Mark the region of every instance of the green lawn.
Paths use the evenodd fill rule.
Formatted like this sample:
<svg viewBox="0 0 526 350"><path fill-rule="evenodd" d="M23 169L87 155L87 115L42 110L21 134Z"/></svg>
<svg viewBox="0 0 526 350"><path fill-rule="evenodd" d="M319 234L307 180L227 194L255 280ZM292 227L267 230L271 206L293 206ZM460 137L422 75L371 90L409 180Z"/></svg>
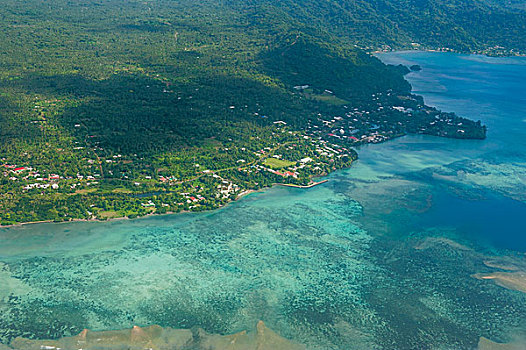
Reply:
<svg viewBox="0 0 526 350"><path fill-rule="evenodd" d="M273 169L279 169L295 165L297 163L289 161L277 159L275 158L266 158L263 164Z"/></svg>
<svg viewBox="0 0 526 350"><path fill-rule="evenodd" d="M325 102L329 104L336 105L338 106L348 104L349 102L333 95L325 94L321 95L310 95L311 98L316 100Z"/></svg>

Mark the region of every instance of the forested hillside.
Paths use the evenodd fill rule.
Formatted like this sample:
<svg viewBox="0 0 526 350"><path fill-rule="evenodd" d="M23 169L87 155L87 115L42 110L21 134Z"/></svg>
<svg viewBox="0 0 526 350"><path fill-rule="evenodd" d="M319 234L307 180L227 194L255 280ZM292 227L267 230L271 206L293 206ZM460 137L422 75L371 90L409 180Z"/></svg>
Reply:
<svg viewBox="0 0 526 350"><path fill-rule="evenodd" d="M278 13L311 28L321 28L363 48L374 50L380 48L427 48L432 49L447 48L459 51L470 52L476 51L492 54L507 54L526 50L526 42L523 34L526 30L526 2L522 0L497 1L491 0L361 0L307 0L303 1L285 0L277 2L270 0L231 0L226 3L233 4L248 13L255 14L264 22Z"/></svg>
<svg viewBox="0 0 526 350"><path fill-rule="evenodd" d="M365 142L379 142L411 132L462 138L485 138L483 125L425 107L421 99L410 94L410 87L403 77L409 69L385 65L359 48L410 47L414 42L428 48L448 47L461 50L490 50L509 53L509 49L524 49L524 15L519 6L500 6L484 1L293 1L85 0L4 0L0 9L0 164L5 169L0 177L0 219L3 224L23 221L144 215L153 212L210 209L225 203L245 191L278 182L305 184L313 177L350 164L355 155L351 147ZM504 49L490 49L501 44Z"/></svg>

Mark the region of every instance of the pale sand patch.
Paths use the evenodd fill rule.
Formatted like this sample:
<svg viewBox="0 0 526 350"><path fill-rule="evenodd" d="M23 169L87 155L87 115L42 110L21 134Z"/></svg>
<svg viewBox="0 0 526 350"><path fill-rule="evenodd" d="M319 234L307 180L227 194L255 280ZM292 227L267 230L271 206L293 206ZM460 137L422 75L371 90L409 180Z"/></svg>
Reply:
<svg viewBox="0 0 526 350"><path fill-rule="evenodd" d="M20 279L13 277L8 265L0 262L0 302L11 295L16 294L20 295L28 293L31 291L31 287Z"/></svg>
<svg viewBox="0 0 526 350"><path fill-rule="evenodd" d="M430 237L428 238L427 238L422 242L416 245L414 248L418 250L422 250L430 248L437 245L445 245L449 246L454 249L469 251L472 249L468 247L458 243L450 239L442 237Z"/></svg>
<svg viewBox="0 0 526 350"><path fill-rule="evenodd" d="M492 268L496 268L501 270L514 271L520 271L518 270L526 271L526 261L520 257L512 256L501 256L499 257L489 258L483 261L485 265Z"/></svg>
<svg viewBox="0 0 526 350"><path fill-rule="evenodd" d="M508 289L526 293L526 266L522 260L511 257L502 257L496 258L488 257L482 261L486 266L506 271L500 271L488 273L480 273L472 275L472 277L482 280L492 280L495 284ZM439 237L429 237L415 246L414 248L418 250L425 250L437 245L445 245L457 250L471 251L471 249L454 241L447 238Z"/></svg>
<svg viewBox="0 0 526 350"><path fill-rule="evenodd" d="M478 344L478 350L524 350L525 346L524 344L512 343L497 343L483 337L481 337Z"/></svg>
<svg viewBox="0 0 526 350"><path fill-rule="evenodd" d="M479 273L472 276L476 278L482 280L492 280L498 285L505 288L522 292L526 293L526 272L522 271L518 271L514 272L503 272L483 273Z"/></svg>
<svg viewBox="0 0 526 350"><path fill-rule="evenodd" d="M136 326L128 330L92 332L86 329L76 336L63 338L56 340L33 340L22 338L16 338L11 344L12 349L19 350L47 349L51 350L60 349L66 350L75 349L93 350L98 349L114 350L121 349L137 350L141 349L166 350L191 349L200 350L305 350L303 345L293 343L266 327L263 322L259 321L256 327L256 331L250 332L243 331L232 335L221 335L209 334L201 329L190 330L182 329L163 328L155 325L143 328Z"/></svg>

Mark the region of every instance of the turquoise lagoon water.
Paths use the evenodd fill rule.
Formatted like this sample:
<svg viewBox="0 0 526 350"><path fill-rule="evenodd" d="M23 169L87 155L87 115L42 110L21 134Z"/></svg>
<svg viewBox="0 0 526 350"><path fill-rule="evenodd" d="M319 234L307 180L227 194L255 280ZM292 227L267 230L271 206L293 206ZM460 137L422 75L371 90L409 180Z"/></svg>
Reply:
<svg viewBox="0 0 526 350"><path fill-rule="evenodd" d="M230 333L253 328L259 319L283 336L305 344L308 349L476 349L481 336L497 342L519 342L526 337L526 293L502 287L489 280L475 279L472 274L495 272L500 265L526 266L526 80L526 58L498 59L438 53L405 52L381 55L385 62L422 65L423 70L408 75L416 93L423 94L427 103L486 123L489 127L487 141L453 140L413 135L377 145L360 148L360 159L351 169L331 174L329 183L307 190L275 188L250 195L220 210L206 213L161 216L143 219L97 223L42 224L0 229L0 341L7 342L14 337L54 338L79 332L83 328L99 330L154 324L179 328L202 327L212 333Z"/></svg>

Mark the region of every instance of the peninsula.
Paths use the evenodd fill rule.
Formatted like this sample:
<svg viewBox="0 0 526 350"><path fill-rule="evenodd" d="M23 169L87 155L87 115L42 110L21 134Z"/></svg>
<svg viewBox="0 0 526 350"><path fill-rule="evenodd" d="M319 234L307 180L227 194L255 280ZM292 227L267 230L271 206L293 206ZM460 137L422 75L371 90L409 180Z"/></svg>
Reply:
<svg viewBox="0 0 526 350"><path fill-rule="evenodd" d="M368 143L378 143L410 133L457 138L485 139L486 129L482 124L426 106L420 96L413 95L404 75L411 71L406 67L385 65L367 52L400 48L433 48L439 44L420 37L418 45L407 39L416 29L404 26L398 35L387 40L379 31L369 32L379 18L370 18L371 25L353 36L345 31L348 26L331 22L334 17L324 11L320 2L308 2L301 13L287 0L280 7L234 1L226 7L212 2L196 4L188 1L155 3L132 1L123 7L119 1L88 1L76 4L61 0L47 4L34 0L27 1L27 12L20 12L16 0L7 0L1 12L0 70L0 225L45 221L98 220L185 211L200 211L218 208L244 193L280 183L307 187L315 178L349 166L357 157L356 146ZM482 42L467 23L461 23L470 39L457 37L447 46L459 51L488 51L498 43L491 38ZM507 13L507 31L519 31L523 14ZM499 51L524 48L510 35ZM483 20L492 20L499 13L478 9ZM349 18L342 7L340 18ZM419 21L429 21L423 13Z"/></svg>

